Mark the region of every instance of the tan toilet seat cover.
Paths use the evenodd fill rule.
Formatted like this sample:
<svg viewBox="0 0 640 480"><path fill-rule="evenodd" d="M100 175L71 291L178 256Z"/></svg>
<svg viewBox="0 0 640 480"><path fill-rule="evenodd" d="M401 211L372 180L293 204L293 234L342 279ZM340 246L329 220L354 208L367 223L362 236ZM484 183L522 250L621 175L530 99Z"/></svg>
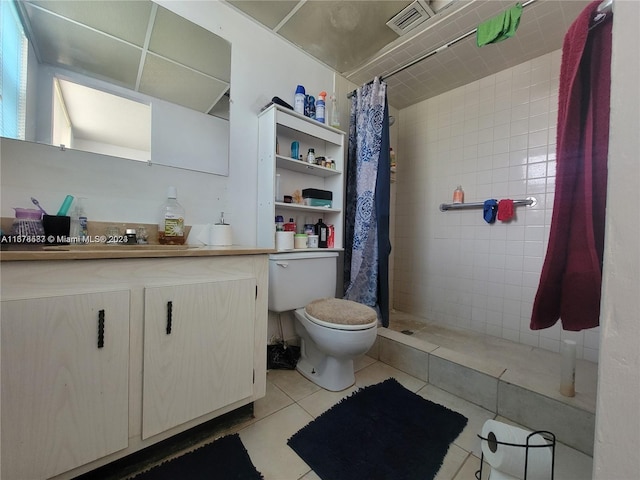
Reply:
<svg viewBox="0 0 640 480"><path fill-rule="evenodd" d="M326 298L312 301L305 308L307 314L319 320L334 324L345 325L365 325L370 324L377 320L377 313L373 308L353 301L335 298Z"/></svg>

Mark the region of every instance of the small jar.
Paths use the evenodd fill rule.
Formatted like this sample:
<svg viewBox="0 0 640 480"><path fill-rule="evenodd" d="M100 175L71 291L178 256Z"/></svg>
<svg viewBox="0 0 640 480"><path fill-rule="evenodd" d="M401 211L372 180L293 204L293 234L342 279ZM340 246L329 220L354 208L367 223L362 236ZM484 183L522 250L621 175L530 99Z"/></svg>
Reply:
<svg viewBox="0 0 640 480"><path fill-rule="evenodd" d="M314 164L315 164L315 153L314 148L309 148L307 156L307 163Z"/></svg>
<svg viewBox="0 0 640 480"><path fill-rule="evenodd" d="M294 248L297 249L303 249L307 248L307 244L308 238L307 234L295 234L294 237Z"/></svg>
<svg viewBox="0 0 640 480"><path fill-rule="evenodd" d="M130 245L134 245L138 243L137 242L136 229L128 228L125 231L126 240L126 244Z"/></svg>
<svg viewBox="0 0 640 480"><path fill-rule="evenodd" d="M138 244L148 244L148 233L146 227L142 226L138 226L136 230L136 239Z"/></svg>

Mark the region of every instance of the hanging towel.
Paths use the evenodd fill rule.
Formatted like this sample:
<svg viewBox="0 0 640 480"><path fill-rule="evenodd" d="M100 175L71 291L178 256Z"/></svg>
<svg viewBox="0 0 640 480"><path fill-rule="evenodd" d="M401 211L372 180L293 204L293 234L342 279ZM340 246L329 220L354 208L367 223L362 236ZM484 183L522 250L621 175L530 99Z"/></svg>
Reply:
<svg viewBox="0 0 640 480"><path fill-rule="evenodd" d="M478 48L487 44L500 42L515 35L516 30L519 25L523 8L520 2L507 10L488 20L480 24L477 28L477 42Z"/></svg>
<svg viewBox="0 0 640 480"><path fill-rule="evenodd" d="M514 216L514 209L513 200L509 199L504 199L499 201L497 219L503 222L510 221Z"/></svg>
<svg viewBox="0 0 640 480"><path fill-rule="evenodd" d="M551 327L560 317L565 330L578 331L599 326L602 269L609 133L610 79L612 21L607 21L590 30L590 23L601 0L596 0L589 4L572 24L564 39L560 77L556 157L557 162L556 187L548 247L532 312L531 329L536 330Z"/></svg>
<svg viewBox="0 0 640 480"><path fill-rule="evenodd" d="M490 224L494 223L496 219L496 215L498 203L496 199L489 199L484 202L483 213L483 217L486 222Z"/></svg>

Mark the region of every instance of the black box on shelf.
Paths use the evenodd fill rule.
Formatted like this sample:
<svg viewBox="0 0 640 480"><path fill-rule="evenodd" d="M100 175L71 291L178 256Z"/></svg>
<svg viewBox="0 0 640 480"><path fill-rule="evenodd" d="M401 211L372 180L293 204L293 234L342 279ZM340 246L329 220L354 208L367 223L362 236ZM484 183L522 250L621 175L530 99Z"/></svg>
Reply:
<svg viewBox="0 0 640 480"><path fill-rule="evenodd" d="M323 200L332 200L332 192L330 191L323 190L311 188L301 190L303 198L311 198Z"/></svg>

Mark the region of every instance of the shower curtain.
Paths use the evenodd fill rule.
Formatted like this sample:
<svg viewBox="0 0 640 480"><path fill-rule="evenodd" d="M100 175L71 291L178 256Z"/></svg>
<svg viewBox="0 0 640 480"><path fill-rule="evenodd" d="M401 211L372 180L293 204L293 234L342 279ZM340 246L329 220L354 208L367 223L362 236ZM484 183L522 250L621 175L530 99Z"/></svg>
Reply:
<svg viewBox="0 0 640 480"><path fill-rule="evenodd" d="M552 327L560 317L564 330L576 331L596 327L599 323L607 182L607 171L609 132L610 73L612 30L611 15L601 24L593 24L600 1L596 0L587 6L574 22L564 38L560 79L557 139L557 161L556 186L548 247L532 312L530 328L536 330Z"/></svg>
<svg viewBox="0 0 640 480"><path fill-rule="evenodd" d="M344 280L345 288L344 298L376 308L382 325L387 327L389 322L388 258L391 248L389 237L390 176L388 108L385 83L376 78L373 82L357 89L351 97L351 103L346 188L345 235L346 239Z"/></svg>

